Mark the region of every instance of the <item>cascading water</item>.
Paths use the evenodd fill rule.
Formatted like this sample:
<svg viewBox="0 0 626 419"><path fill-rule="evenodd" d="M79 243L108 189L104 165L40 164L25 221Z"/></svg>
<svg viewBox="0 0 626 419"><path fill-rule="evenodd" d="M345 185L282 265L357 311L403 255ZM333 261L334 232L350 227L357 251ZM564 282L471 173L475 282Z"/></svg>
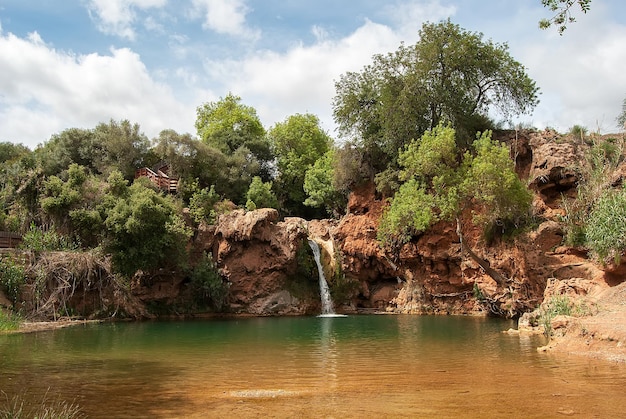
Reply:
<svg viewBox="0 0 626 419"><path fill-rule="evenodd" d="M326 281L321 262L320 249L318 243L312 240L308 240L310 246L313 252L315 260L317 265L318 271L321 300L322 309L321 316L331 316L335 315L331 296L327 281Z"/></svg>

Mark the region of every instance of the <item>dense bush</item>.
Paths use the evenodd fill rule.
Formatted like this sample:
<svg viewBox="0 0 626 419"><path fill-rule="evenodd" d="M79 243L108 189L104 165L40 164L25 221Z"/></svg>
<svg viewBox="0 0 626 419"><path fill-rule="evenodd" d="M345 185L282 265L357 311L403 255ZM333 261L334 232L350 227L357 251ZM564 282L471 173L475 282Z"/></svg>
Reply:
<svg viewBox="0 0 626 419"><path fill-rule="evenodd" d="M206 254L204 257L194 268L191 275L191 282L196 300L197 304L210 306L217 311L222 311L227 301L228 293L228 284L224 282L215 265L210 254Z"/></svg>
<svg viewBox="0 0 626 419"><path fill-rule="evenodd" d="M590 250L603 262L610 257L614 258L616 262L619 262L621 256L626 250L626 189L623 188L617 191L607 190L598 200L591 211L586 229L586 243Z"/></svg>
<svg viewBox="0 0 626 419"><path fill-rule="evenodd" d="M111 253L115 270L125 275L132 275L138 270L148 270L165 265L171 265L176 266L182 263L187 241L193 232L186 226L180 215L182 211L179 205L172 197L163 195L138 183L134 183L112 201L112 207L107 211L105 241L105 250Z"/></svg>
<svg viewBox="0 0 626 419"><path fill-rule="evenodd" d="M21 287L25 282L25 275L24 270L21 266L17 265L11 260L7 258L2 258L0 261L0 284L5 290L9 299L14 303L17 301Z"/></svg>
<svg viewBox="0 0 626 419"><path fill-rule="evenodd" d="M461 156L455 140L455 130L440 123L435 129L428 131L417 141L413 141L400 153L399 160L402 167L401 177L405 180L381 218L378 237L382 244L397 248L425 230L438 220L454 220L466 208L475 205L481 209L473 220L484 226L487 232L496 224L503 229L509 225L519 226L529 214L532 195L516 174L507 147L492 140L490 131L480 134L473 144L474 154L467 152Z"/></svg>

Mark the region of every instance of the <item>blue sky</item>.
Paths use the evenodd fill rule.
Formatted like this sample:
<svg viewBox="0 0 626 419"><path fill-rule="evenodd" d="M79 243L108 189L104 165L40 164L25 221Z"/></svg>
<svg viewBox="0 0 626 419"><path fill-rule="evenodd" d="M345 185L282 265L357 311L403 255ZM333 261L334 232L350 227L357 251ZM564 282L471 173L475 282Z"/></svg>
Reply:
<svg viewBox="0 0 626 419"><path fill-rule="evenodd" d="M576 124L605 132L618 132L615 120L626 94L626 77L622 76L626 62L626 3L621 0L593 0L589 14L576 13L577 21L560 37L555 30L541 31L537 25L538 20L551 14L536 0L99 0L0 0L0 141L20 142L32 148L48 140L52 135L70 127L93 128L99 122L124 119L139 123L147 137L154 139L163 128L194 134L195 108L203 103L217 100L231 92L242 97L243 103L254 107L267 128L293 114L310 112L319 116L324 128L335 138L331 106L335 81L346 71L357 71L370 62L373 54L395 51L401 42L412 44L418 41L418 31L423 22L449 18L467 30L481 32L488 39L509 45L511 55L523 64L541 89L540 104L532 115L523 115L516 121L542 128L549 126L564 131Z"/></svg>

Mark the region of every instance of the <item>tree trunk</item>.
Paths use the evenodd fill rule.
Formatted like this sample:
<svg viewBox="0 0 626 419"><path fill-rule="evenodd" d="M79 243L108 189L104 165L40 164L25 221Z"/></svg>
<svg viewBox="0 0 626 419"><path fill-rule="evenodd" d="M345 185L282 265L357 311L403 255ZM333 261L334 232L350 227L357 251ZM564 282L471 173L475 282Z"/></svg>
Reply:
<svg viewBox="0 0 626 419"><path fill-rule="evenodd" d="M495 270L491 268L488 262L477 255L470 247L465 245L462 233L460 220L458 218L456 219L457 225L457 233L459 237L461 246L461 250L462 254L466 252L470 257L473 260L493 279L502 287L506 287L507 285L508 279L501 274Z"/></svg>

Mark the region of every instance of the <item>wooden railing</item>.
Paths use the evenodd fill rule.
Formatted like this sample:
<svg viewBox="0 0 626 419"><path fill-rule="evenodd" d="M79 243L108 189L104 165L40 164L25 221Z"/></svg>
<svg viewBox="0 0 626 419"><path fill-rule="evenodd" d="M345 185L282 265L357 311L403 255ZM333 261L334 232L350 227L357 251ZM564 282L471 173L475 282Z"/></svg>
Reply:
<svg viewBox="0 0 626 419"><path fill-rule="evenodd" d="M22 237L20 234L11 232L0 231L0 248L13 248L18 246L22 241Z"/></svg>
<svg viewBox="0 0 626 419"><path fill-rule="evenodd" d="M166 191L170 193L176 193L178 185L178 179L171 178L167 175L161 171L156 172L146 167L136 170L135 175L135 179L142 177L146 177L155 185L161 190Z"/></svg>

